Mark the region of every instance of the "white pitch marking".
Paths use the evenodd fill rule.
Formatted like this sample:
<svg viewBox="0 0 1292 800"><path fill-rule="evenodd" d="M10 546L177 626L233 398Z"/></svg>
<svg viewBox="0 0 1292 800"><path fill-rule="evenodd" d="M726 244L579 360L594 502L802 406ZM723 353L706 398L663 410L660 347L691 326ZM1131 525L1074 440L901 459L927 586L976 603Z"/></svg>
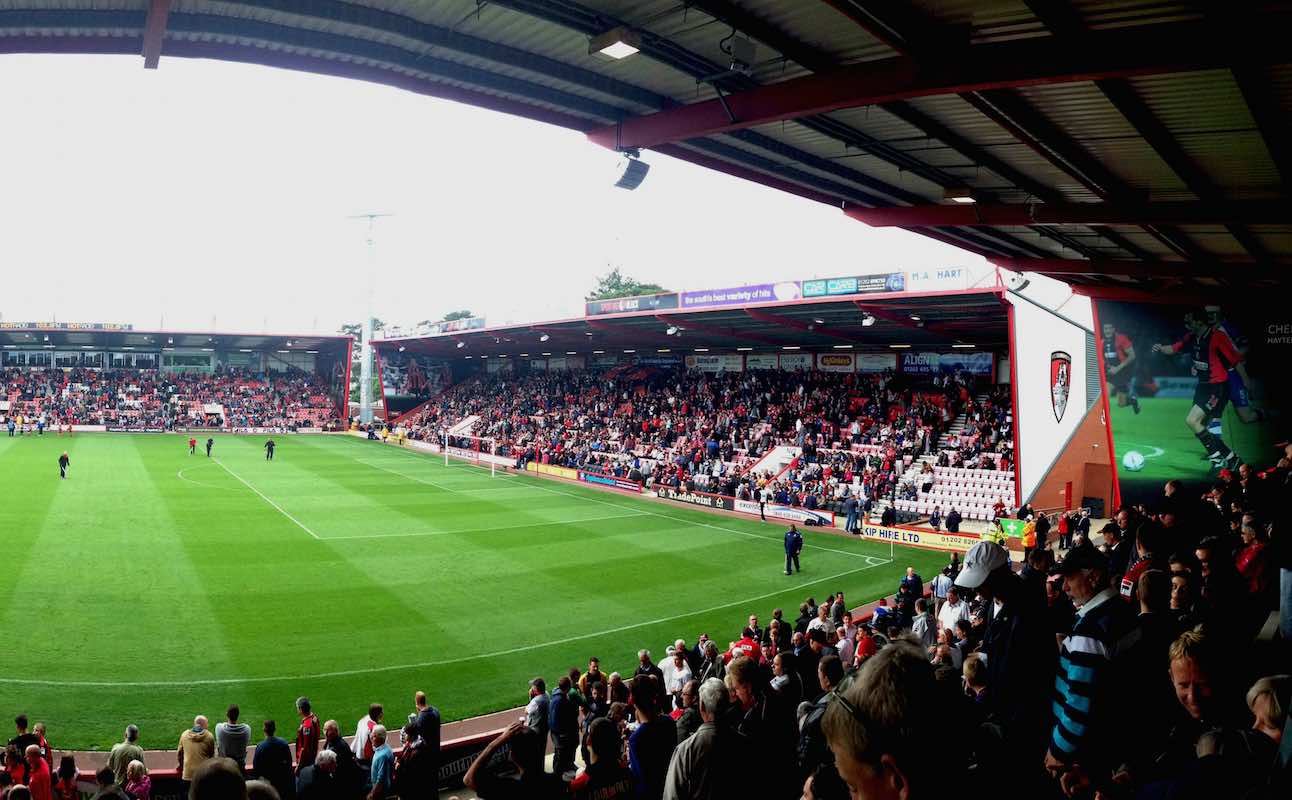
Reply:
<svg viewBox="0 0 1292 800"><path fill-rule="evenodd" d="M322 538L271 499L234 472L225 465L219 459L212 459L215 463L219 465L227 472L254 492L266 502L296 525L306 532L312 537L317 540L322 540Z"/></svg>
<svg viewBox="0 0 1292 800"><path fill-rule="evenodd" d="M643 516L639 511L629 514L604 516L581 519L554 521L459 530L413 532L349 536L335 536L323 537L323 541L354 540L361 540L385 538L399 538L467 534L536 527L546 527L562 525L575 525L588 522L633 518Z"/></svg>
<svg viewBox="0 0 1292 800"><path fill-rule="evenodd" d="M880 563L869 563L865 566L752 597L707 608L591 633L584 634L486 653L443 660L431 660L415 663L297 675L212 679L199 679L164 681L65 681L0 677L0 684L69 687L132 688L205 686L316 680L418 669L501 657L614 634L710 613L748 604L786 593L800 591L808 587L835 580L892 562L885 560Z"/></svg>

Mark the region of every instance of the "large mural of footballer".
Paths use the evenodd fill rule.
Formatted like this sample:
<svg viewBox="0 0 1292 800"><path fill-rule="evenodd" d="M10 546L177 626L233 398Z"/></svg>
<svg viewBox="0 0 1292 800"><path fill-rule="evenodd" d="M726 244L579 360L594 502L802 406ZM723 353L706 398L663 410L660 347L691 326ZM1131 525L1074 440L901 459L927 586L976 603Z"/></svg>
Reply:
<svg viewBox="0 0 1292 800"><path fill-rule="evenodd" d="M1273 340L1249 339L1218 304L1195 308L1167 305L1098 301L1099 335L1122 503L1156 503L1167 480L1178 477L1195 489L1215 484L1222 470L1235 470L1241 462L1265 469L1279 457L1273 446L1285 438L1281 409L1267 407L1265 399L1283 400L1265 391L1267 379L1278 374L1278 365L1289 356ZM1243 323L1262 330L1279 317L1278 312L1244 308Z"/></svg>
<svg viewBox="0 0 1292 800"><path fill-rule="evenodd" d="M423 354L382 350L379 354L381 383L388 416L392 419L416 407L448 387L452 382L452 373L449 364L442 359Z"/></svg>

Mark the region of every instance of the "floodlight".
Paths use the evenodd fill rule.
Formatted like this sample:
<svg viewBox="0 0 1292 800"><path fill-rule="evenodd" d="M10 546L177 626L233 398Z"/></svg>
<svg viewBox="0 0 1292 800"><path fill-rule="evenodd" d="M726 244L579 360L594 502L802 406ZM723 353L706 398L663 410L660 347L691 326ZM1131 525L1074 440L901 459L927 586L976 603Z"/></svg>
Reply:
<svg viewBox="0 0 1292 800"><path fill-rule="evenodd" d="M862 323L863 327L869 327L875 325L876 319L874 316L867 313L868 314L863 314Z"/></svg>
<svg viewBox="0 0 1292 800"><path fill-rule="evenodd" d="M972 189L967 186L956 186L952 187L947 187L944 191L944 199L955 203L964 204L971 204L977 202Z"/></svg>
<svg viewBox="0 0 1292 800"><path fill-rule="evenodd" d="M627 151L618 162L615 173L617 177L614 183L615 187L630 190L636 189L643 181L650 169L650 165L640 159L636 151Z"/></svg>
<svg viewBox="0 0 1292 800"><path fill-rule="evenodd" d="M550 335L549 335L545 333L540 336L540 342L546 342L550 339Z"/></svg>
<svg viewBox="0 0 1292 800"><path fill-rule="evenodd" d="M459 349L464 348L466 344L465 341L458 340L455 346Z"/></svg>
<svg viewBox="0 0 1292 800"><path fill-rule="evenodd" d="M625 26L618 26L589 39L589 54L601 54L617 60L622 59L639 52L641 43L640 37L636 32Z"/></svg>

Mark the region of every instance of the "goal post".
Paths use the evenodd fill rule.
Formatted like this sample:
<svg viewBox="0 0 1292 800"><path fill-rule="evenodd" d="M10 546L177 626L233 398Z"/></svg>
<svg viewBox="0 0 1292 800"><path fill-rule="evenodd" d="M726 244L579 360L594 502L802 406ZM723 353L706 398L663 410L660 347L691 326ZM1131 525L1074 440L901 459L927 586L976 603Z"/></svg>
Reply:
<svg viewBox="0 0 1292 800"><path fill-rule="evenodd" d="M451 435L446 432L441 435L441 447L444 457L445 467L449 466L451 457L466 461L482 467L488 465L491 477L496 477L498 464L498 443L494 437L483 437L471 435Z"/></svg>

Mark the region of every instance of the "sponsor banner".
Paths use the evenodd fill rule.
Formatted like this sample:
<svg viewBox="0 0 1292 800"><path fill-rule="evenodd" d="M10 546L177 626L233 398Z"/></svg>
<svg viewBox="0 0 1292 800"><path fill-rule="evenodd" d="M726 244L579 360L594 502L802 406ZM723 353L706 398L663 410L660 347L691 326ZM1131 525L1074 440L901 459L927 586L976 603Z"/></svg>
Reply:
<svg viewBox="0 0 1292 800"><path fill-rule="evenodd" d="M906 546L921 547L931 549L965 552L981 539L975 534L957 534L937 531L890 527L867 524L862 524L861 529L861 536L868 539L890 542Z"/></svg>
<svg viewBox="0 0 1292 800"><path fill-rule="evenodd" d="M439 757L438 788L442 791L449 791L461 788L465 774L475 760L501 731L492 731L490 733L464 740L445 742ZM510 746L504 742L493 754L487 763L481 766L491 771L498 770L510 762Z"/></svg>
<svg viewBox="0 0 1292 800"><path fill-rule="evenodd" d="M993 353L984 351L955 351L955 352L939 354L939 366L942 372L949 373L962 371L976 376L991 377L993 373Z"/></svg>
<svg viewBox="0 0 1292 800"><path fill-rule="evenodd" d="M116 332L133 330L133 325L128 324L93 322L84 323L76 322L39 321L35 322L6 322L0 321L0 330L17 330L34 329L57 330L94 331L111 331Z"/></svg>
<svg viewBox="0 0 1292 800"><path fill-rule="evenodd" d="M642 490L638 482L603 474L578 470L577 474L578 480L588 483L610 487L639 494Z"/></svg>
<svg viewBox="0 0 1292 800"><path fill-rule="evenodd" d="M533 371L545 372L548 368L548 363L546 359L534 359L530 361L530 369Z"/></svg>
<svg viewBox="0 0 1292 800"><path fill-rule="evenodd" d="M688 369L709 372L736 372L743 371L744 365L744 356L737 354L729 355L689 355L685 357L685 362Z"/></svg>
<svg viewBox="0 0 1292 800"><path fill-rule="evenodd" d="M770 518L784 519L802 523L813 520L815 524L823 526L834 526L835 522L834 514L828 511L820 510L811 510L802 508L769 503L762 510L762 514ZM735 511L756 515L760 514L759 503L751 501L735 500Z"/></svg>
<svg viewBox="0 0 1292 800"><path fill-rule="evenodd" d="M807 298L904 291L906 287L905 273L899 272L873 274L826 279L806 280L802 282L803 297Z"/></svg>
<svg viewBox="0 0 1292 800"><path fill-rule="evenodd" d="M166 433L171 431L163 427L134 427L112 426L105 427L106 432L119 433Z"/></svg>
<svg viewBox="0 0 1292 800"><path fill-rule="evenodd" d="M913 352L901 353L901 372L913 375L926 375L949 374L961 371L977 376L991 377L993 373L993 358L991 352L955 352L951 353Z"/></svg>
<svg viewBox="0 0 1292 800"><path fill-rule="evenodd" d="M750 370L759 369L777 369L779 365L777 354L746 354L745 361L746 368Z"/></svg>
<svg viewBox="0 0 1292 800"><path fill-rule="evenodd" d="M906 374L923 375L933 375L939 373L939 354L929 352L912 352L908 351L901 353L901 371Z"/></svg>
<svg viewBox="0 0 1292 800"><path fill-rule="evenodd" d="M684 292L681 295L681 308L688 309L782 301L790 301L800 299L802 295L799 282L793 281L773 284L762 284Z"/></svg>
<svg viewBox="0 0 1292 800"><path fill-rule="evenodd" d="M574 469L553 465L528 462L525 469L530 472L557 477L569 480L578 480L578 472Z"/></svg>
<svg viewBox="0 0 1292 800"><path fill-rule="evenodd" d="M552 357L547 360L547 369L550 371L555 371L567 369L567 361L566 357Z"/></svg>
<svg viewBox="0 0 1292 800"><path fill-rule="evenodd" d="M781 370L810 370L813 366L814 358L811 353L791 353L789 354L780 354L779 359L779 365Z"/></svg>
<svg viewBox="0 0 1292 800"><path fill-rule="evenodd" d="M868 374L878 374L887 371L897 371L897 353L864 354L856 354L856 366L858 372Z"/></svg>
<svg viewBox="0 0 1292 800"><path fill-rule="evenodd" d="M597 366L611 366L620 363L620 357L616 354L594 354L591 358L592 365Z"/></svg>
<svg viewBox="0 0 1292 800"><path fill-rule="evenodd" d="M908 274L907 289L911 291L927 292L932 291L944 291L968 288L971 280L971 270L967 267L951 267L910 270Z"/></svg>
<svg viewBox="0 0 1292 800"><path fill-rule="evenodd" d="M855 372L855 359L853 354L837 353L821 353L817 355L817 369L822 371L833 372Z"/></svg>
<svg viewBox="0 0 1292 800"><path fill-rule="evenodd" d="M585 304L585 316L592 316L639 311L675 309L679 307L679 298L677 293L663 293L652 295L590 301Z"/></svg>
<svg viewBox="0 0 1292 800"><path fill-rule="evenodd" d="M638 356L635 363L641 366L677 366L683 363L683 357L679 354L659 354L661 355L643 356Z"/></svg>
<svg viewBox="0 0 1292 800"><path fill-rule="evenodd" d="M735 511L735 498L700 492L689 492L683 489L677 489L670 487L658 487L655 492L658 497L665 499L699 506L707 508Z"/></svg>

